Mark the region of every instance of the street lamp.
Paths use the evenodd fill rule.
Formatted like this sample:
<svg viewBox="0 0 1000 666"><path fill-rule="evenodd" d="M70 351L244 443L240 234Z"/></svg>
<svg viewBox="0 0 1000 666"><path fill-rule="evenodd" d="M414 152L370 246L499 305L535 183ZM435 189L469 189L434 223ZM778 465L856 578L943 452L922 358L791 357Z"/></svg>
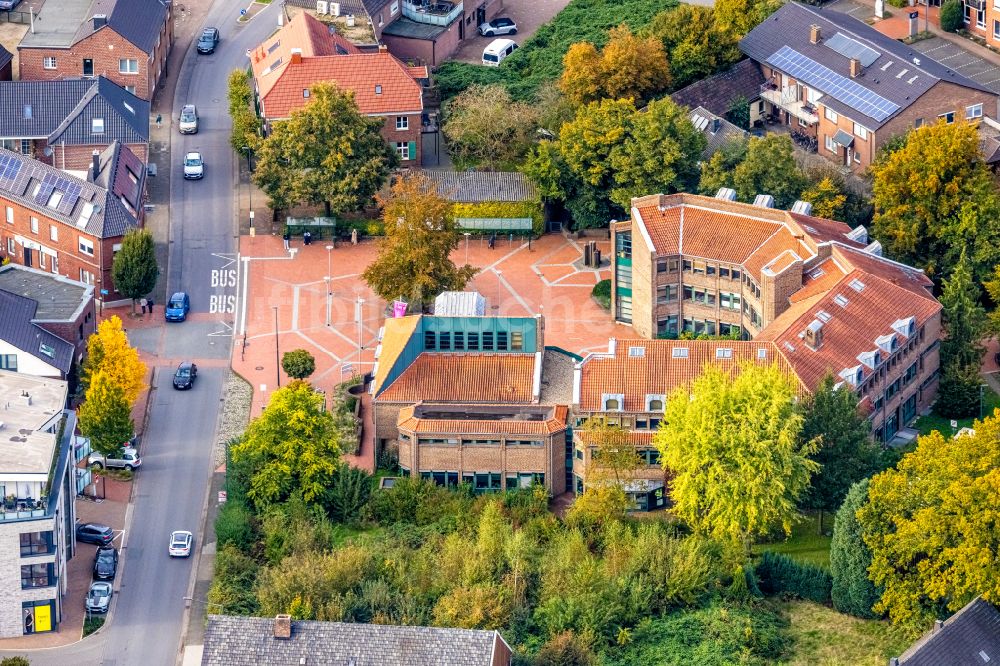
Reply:
<svg viewBox="0 0 1000 666"><path fill-rule="evenodd" d="M358 345L359 361L360 363L361 352L363 348L362 343L362 325L363 321L362 312L364 302L364 298L358 297L356 305L356 317L358 325Z"/></svg>
<svg viewBox="0 0 1000 666"><path fill-rule="evenodd" d="M466 240L465 245L465 263L467 266L469 255L469 240L471 235L470 232L464 232L465 240Z"/></svg>
<svg viewBox="0 0 1000 666"><path fill-rule="evenodd" d="M253 173L251 157L252 153L252 148L248 146L242 146L242 150L247 151L248 165L248 173L251 177L248 183L249 214L250 222L250 227L253 227L254 213L252 203L252 189L253 185L252 180L252 173Z"/></svg>
<svg viewBox="0 0 1000 666"><path fill-rule="evenodd" d="M275 350L276 358L276 377L277 379L276 384L279 389L280 387L280 370L279 347L278 315L278 306L272 306L274 313Z"/></svg>
<svg viewBox="0 0 1000 666"><path fill-rule="evenodd" d="M327 290L326 326L332 326L332 293L331 289L332 273L332 251L335 247L332 245L326 245L325 248L328 254L328 270L325 279Z"/></svg>

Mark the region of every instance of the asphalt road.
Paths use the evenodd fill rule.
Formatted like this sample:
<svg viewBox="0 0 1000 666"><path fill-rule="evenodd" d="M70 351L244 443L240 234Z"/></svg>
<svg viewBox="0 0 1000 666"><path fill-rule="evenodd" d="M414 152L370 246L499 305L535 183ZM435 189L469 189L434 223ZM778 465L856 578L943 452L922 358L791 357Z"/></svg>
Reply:
<svg viewBox="0 0 1000 666"><path fill-rule="evenodd" d="M33 666L103 664L107 666L173 666L180 655L185 604L195 559L172 559L167 556L167 541L171 530L186 529L196 533L195 549L202 548L201 520L212 469L212 451L222 394L225 360L229 359L236 296L234 155L230 148L226 82L231 70L246 67L246 50L264 40L277 26L279 3L270 5L245 26L237 25L238 4L216 1L204 24L218 26L223 36L215 55L201 56L192 48L184 59L175 94L173 119L185 103L197 104L201 125L197 135L183 135L171 130L170 246L168 272L168 291L187 291L191 298L193 318L186 322L142 331L133 344L157 348L161 363L174 363L183 359L208 362L212 367L201 366L194 390L183 392L172 390L170 368L160 368L143 445L143 466L138 476L131 526L123 550L124 569L110 625L96 635L67 647L27 653ZM182 156L189 151L201 151L206 163L205 177L199 181L185 181L182 176Z"/></svg>

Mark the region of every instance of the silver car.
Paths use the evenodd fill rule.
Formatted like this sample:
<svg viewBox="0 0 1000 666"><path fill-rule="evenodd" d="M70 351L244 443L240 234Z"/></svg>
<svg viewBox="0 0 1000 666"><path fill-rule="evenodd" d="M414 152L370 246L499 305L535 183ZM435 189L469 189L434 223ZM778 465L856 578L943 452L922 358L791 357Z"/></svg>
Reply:
<svg viewBox="0 0 1000 666"><path fill-rule="evenodd" d="M184 179L201 179L204 174L204 163L200 152L190 152L185 155L184 160Z"/></svg>
<svg viewBox="0 0 1000 666"><path fill-rule="evenodd" d="M511 18L501 17L481 24L478 29L481 36L494 37L502 35L512 35L517 33L517 27L515 22Z"/></svg>
<svg viewBox="0 0 1000 666"><path fill-rule="evenodd" d="M181 134L197 134L199 122L196 106L192 104L188 104L183 107L179 119L179 130Z"/></svg>

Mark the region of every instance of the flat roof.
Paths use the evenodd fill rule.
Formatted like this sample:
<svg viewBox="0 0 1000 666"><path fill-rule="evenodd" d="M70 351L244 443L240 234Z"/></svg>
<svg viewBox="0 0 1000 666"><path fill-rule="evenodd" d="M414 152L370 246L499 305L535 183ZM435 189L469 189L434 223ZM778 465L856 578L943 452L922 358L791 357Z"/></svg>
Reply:
<svg viewBox="0 0 1000 666"><path fill-rule="evenodd" d="M0 431L0 477L12 474L48 474L56 448L58 432L43 432L42 428L50 427L54 419L61 414L66 402L68 387L67 382L52 378L39 377L8 371L0 371L0 421L3 425Z"/></svg>
<svg viewBox="0 0 1000 666"><path fill-rule="evenodd" d="M43 7L43 11L39 12L34 21L34 30L29 30L21 40L19 47L53 47L66 48L75 44L77 34L83 22L91 18L91 7L94 0L60 0L58 4L52 3L51 7L52 11L45 11L49 7Z"/></svg>
<svg viewBox="0 0 1000 666"><path fill-rule="evenodd" d="M16 264L9 264L0 268L0 289L36 301L38 305L35 315L35 321L74 321L86 305L93 297L93 287L71 279Z"/></svg>
<svg viewBox="0 0 1000 666"><path fill-rule="evenodd" d="M405 17L401 17L383 28L382 34L406 38L425 40L433 40L439 35L447 30L449 26L440 26L422 23L417 22Z"/></svg>

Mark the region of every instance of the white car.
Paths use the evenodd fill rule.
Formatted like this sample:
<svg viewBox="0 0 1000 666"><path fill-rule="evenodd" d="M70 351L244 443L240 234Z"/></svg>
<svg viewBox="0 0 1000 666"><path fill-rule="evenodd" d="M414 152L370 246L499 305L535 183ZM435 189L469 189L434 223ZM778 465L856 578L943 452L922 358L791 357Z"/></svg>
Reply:
<svg viewBox="0 0 1000 666"><path fill-rule="evenodd" d="M100 452L94 451L88 457L88 465L96 469L109 468L118 468L133 471L141 466L142 462L138 452L135 448L127 447L123 447L118 454L107 456L102 455Z"/></svg>
<svg viewBox="0 0 1000 666"><path fill-rule="evenodd" d="M190 152L185 155L184 162L184 179L201 179L204 174L204 163L200 152Z"/></svg>
<svg viewBox="0 0 1000 666"><path fill-rule="evenodd" d="M191 554L191 550L193 542L193 534L188 531L175 531L171 534L168 552L170 557L187 557Z"/></svg>
<svg viewBox="0 0 1000 666"><path fill-rule="evenodd" d="M199 120L197 110L195 104L188 104L183 107L179 119L179 132L182 134L196 134L198 131Z"/></svg>

